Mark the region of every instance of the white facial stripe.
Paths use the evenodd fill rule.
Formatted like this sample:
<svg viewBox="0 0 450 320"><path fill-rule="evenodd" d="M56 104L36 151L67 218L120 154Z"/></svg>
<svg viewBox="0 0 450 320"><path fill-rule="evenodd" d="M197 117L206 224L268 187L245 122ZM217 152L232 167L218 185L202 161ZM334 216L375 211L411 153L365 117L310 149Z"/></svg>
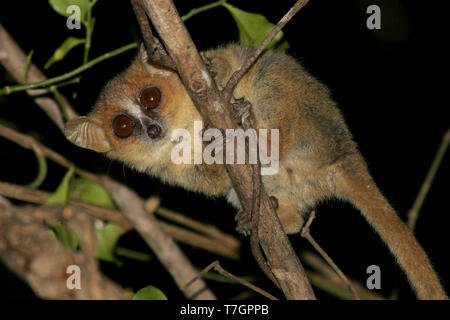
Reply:
<svg viewBox="0 0 450 320"><path fill-rule="evenodd" d="M120 103L119 105L130 115L134 117L135 119L139 119L141 118L143 114L140 108L140 106L130 99L131 98L125 97Z"/></svg>
<svg viewBox="0 0 450 320"><path fill-rule="evenodd" d="M127 97L122 100L122 101L121 105L129 115L130 115L135 119L140 122L141 126L143 127L145 126L142 119L144 115L140 108L140 106L131 100L131 99Z"/></svg>

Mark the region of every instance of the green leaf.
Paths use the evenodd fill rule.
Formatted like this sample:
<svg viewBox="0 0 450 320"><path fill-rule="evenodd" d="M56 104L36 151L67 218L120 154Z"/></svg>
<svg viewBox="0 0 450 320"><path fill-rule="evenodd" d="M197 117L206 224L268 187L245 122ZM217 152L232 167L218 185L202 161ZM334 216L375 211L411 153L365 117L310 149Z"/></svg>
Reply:
<svg viewBox="0 0 450 320"><path fill-rule="evenodd" d="M287 53L286 52L290 47L289 43L285 40L283 41L277 45L276 46L276 50L283 53Z"/></svg>
<svg viewBox="0 0 450 320"><path fill-rule="evenodd" d="M52 195L46 202L47 205L58 204L64 204L68 202L69 198L70 190L69 185L70 187L70 181L73 175L75 170L75 166L72 165L64 177L62 181L56 190Z"/></svg>
<svg viewBox="0 0 450 320"><path fill-rule="evenodd" d="M97 231L97 235L99 239L97 246L97 257L102 260L115 263L119 267L123 265L122 262L115 258L114 253L116 246L121 234L122 229L119 225L112 223L108 223L105 227Z"/></svg>
<svg viewBox="0 0 450 320"><path fill-rule="evenodd" d="M115 205L112 199L106 190L100 185L87 179L83 178L77 178L73 183L71 187L72 192L70 196L73 198L77 199L94 204L102 206L111 208L115 208Z"/></svg>
<svg viewBox="0 0 450 320"><path fill-rule="evenodd" d="M76 5L80 8L81 14L81 20L84 24L86 22L87 10L91 10L89 2L89 0L49 0L49 3L54 10L58 13L63 16L68 17L72 14L71 12L67 13L67 8L72 5Z"/></svg>
<svg viewBox="0 0 450 320"><path fill-rule="evenodd" d="M74 48L79 45L85 42L85 39L82 39L73 37L69 37L64 40L64 41L54 52L53 54L46 63L44 67L46 69L47 69L53 64L56 62L63 60L66 55Z"/></svg>
<svg viewBox="0 0 450 320"><path fill-rule="evenodd" d="M157 288L152 286L148 286L146 287L141 289L134 295L132 299L135 300L167 300L167 298L163 292Z"/></svg>
<svg viewBox="0 0 450 320"><path fill-rule="evenodd" d="M238 27L239 33L240 42L245 45L250 45L256 47L262 42L268 33L272 30L275 25L269 22L266 17L260 14L253 13L241 10L227 3L224 3L223 6L228 9L228 10L234 19ZM269 44L266 48L271 48L278 42L282 39L283 35L282 31L280 31Z"/></svg>
<svg viewBox="0 0 450 320"><path fill-rule="evenodd" d="M72 231L65 226L60 222L58 222L52 229L53 232L56 237L64 246L72 249L73 250L77 250L79 246L80 242L80 241L77 235Z"/></svg>

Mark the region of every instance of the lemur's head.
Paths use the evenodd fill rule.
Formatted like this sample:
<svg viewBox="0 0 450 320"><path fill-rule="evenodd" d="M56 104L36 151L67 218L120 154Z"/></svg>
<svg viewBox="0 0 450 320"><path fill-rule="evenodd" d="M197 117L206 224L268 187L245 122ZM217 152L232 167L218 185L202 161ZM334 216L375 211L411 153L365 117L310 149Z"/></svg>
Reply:
<svg viewBox="0 0 450 320"><path fill-rule="evenodd" d="M192 131L193 120L201 120L200 116L187 93L178 75L174 72L157 67L150 63L144 46L141 45L139 56L128 69L107 83L100 95L90 115L81 117L68 121L65 128L65 136L73 143L80 147L104 153L109 157L120 160L139 170L144 171L155 163L170 161L171 139L171 132L177 128L181 128Z"/></svg>

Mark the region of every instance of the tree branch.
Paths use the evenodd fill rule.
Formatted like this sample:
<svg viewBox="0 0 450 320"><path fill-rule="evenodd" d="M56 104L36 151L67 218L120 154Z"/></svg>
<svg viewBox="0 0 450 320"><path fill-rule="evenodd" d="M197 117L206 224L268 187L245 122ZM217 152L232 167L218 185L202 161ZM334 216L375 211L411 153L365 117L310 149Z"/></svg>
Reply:
<svg viewBox="0 0 450 320"><path fill-rule="evenodd" d="M203 62L191 38L184 26L172 1L162 0L144 0L143 4L154 26L177 67L178 72L191 98L205 121L213 127L220 129L236 129L237 125L232 118L230 103L225 100ZM298 258L295 254L286 235L282 229L279 219L272 209L266 192L262 189L261 196L261 213L259 231L259 239L268 261L269 266L286 297L290 299L316 299ZM253 190L252 167L248 165L225 165L244 210L248 213L252 211Z"/></svg>
<svg viewBox="0 0 450 320"><path fill-rule="evenodd" d="M82 209L74 210L73 214L68 221L70 228L74 229L80 237L82 244L80 251L74 251L63 246L49 231L48 227L38 217L50 215L47 211L42 212L39 208L18 207L1 203L0 208L0 259L12 270L28 282L31 287L40 297L48 299L129 299L130 295L127 291L115 284L101 273L96 256L95 246L97 240L91 218L84 213ZM81 288L73 291L68 288L66 282L71 274L66 272L69 265L77 265L81 271Z"/></svg>
<svg viewBox="0 0 450 320"><path fill-rule="evenodd" d="M303 228L301 232L301 236L308 240L310 243L323 258L331 267L345 284L355 300L360 300L357 292L353 285L346 276L331 258L322 248L315 240L310 233L310 227L312 222L315 217L315 211L312 211L310 216L307 222Z"/></svg>
<svg viewBox="0 0 450 320"><path fill-rule="evenodd" d="M195 271L189 260L185 257L183 253L162 228L154 216L146 213L144 207L144 203L139 197L126 187L105 177L100 177L89 172L80 169L76 169L77 173L105 186L110 192L118 205L123 207L122 210L127 218L125 220L121 214L113 213L111 209L100 207L77 200L71 200L70 202L76 205L86 206L96 212L96 208L103 214L108 216L101 216L102 219L108 219L114 221L120 219L122 224L128 224L127 219L133 223L134 227L160 258L161 261L180 285L195 277ZM19 133L0 124L0 135L26 148L32 149L38 147L41 152L49 158L66 167L70 167L71 163L66 158L38 143L33 138ZM25 201L29 201L39 203L45 202L48 198L49 194L45 192L11 185L6 183L0 183L0 192L8 196L17 198L18 194L26 197ZM187 292L191 298L206 299L215 299L214 295L201 280L193 289L201 287L204 292ZM185 237L186 233L177 232L179 238ZM198 239L190 241L198 245ZM164 252L157 251L162 249ZM169 227L173 232L173 228Z"/></svg>
<svg viewBox="0 0 450 320"><path fill-rule="evenodd" d="M163 48L161 44L153 35L149 24L148 19L142 4L141 0L131 0L132 5L141 31L148 56L150 60L159 66L175 71L176 71L176 67L173 61L167 54Z"/></svg>
<svg viewBox="0 0 450 320"><path fill-rule="evenodd" d="M191 263L175 243L171 237L165 233L154 216L146 213L143 202L138 195L128 188L104 176L103 184L109 192L118 206L119 206L127 217L133 224L137 230L151 248L160 261L167 269L179 287L198 275ZM186 296L191 299L205 299L207 300L216 299L215 295L209 290L202 279L199 279L188 288L185 292Z"/></svg>
<svg viewBox="0 0 450 320"><path fill-rule="evenodd" d="M329 264L316 254L309 251L305 251L300 254L303 262L315 271L306 271L307 274L312 284L318 287L322 290L329 293L338 298L345 299L354 299L344 282L329 265ZM362 300L384 300L386 298L367 288L366 286L354 279L348 279L355 287Z"/></svg>
<svg viewBox="0 0 450 320"><path fill-rule="evenodd" d="M218 260L217 260L212 263L203 269L195 278L191 280L187 283L180 289L183 291L187 289L193 282L199 278L204 276L207 272L213 269L224 276L237 282L245 286L262 295L271 300L278 300L277 298L265 291L249 282L234 275L224 269L220 264Z"/></svg>

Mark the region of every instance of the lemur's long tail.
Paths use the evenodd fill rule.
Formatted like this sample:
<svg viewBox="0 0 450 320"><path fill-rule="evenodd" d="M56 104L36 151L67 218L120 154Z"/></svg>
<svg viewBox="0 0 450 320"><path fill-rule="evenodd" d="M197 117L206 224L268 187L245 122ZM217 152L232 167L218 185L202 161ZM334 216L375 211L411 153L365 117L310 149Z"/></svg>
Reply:
<svg viewBox="0 0 450 320"><path fill-rule="evenodd" d="M375 229L386 243L399 264L405 272L411 285L415 290L419 299L448 299L432 266L427 256L409 229L400 219L394 210L383 196L368 173L366 174L344 175L340 177L339 182L340 188L349 201L353 203L362 213L366 219Z"/></svg>

